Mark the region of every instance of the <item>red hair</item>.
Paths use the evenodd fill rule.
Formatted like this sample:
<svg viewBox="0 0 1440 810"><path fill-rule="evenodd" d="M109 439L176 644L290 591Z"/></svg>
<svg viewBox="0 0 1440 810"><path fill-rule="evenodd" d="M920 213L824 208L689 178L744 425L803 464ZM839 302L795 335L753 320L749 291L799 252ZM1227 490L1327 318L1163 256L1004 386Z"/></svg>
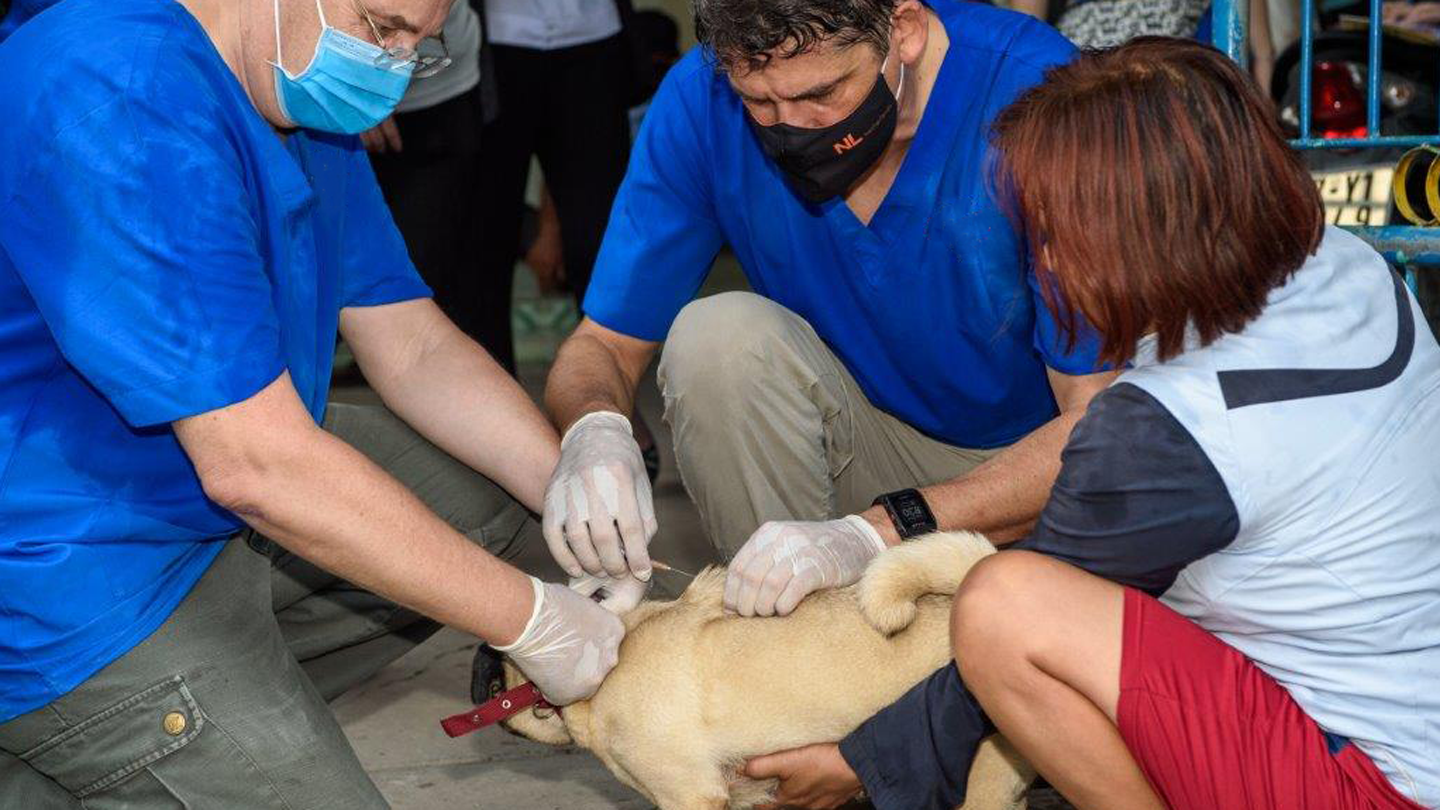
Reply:
<svg viewBox="0 0 1440 810"><path fill-rule="evenodd" d="M1133 357L1139 337L1154 332L1162 361L1181 352L1187 327L1195 328L1203 345L1241 329L1261 312L1271 290L1282 285L1318 247L1325 223L1317 188L1297 154L1284 139L1270 107L1246 74L1220 52L1190 40L1146 36L1114 49L1087 53L1055 69L998 116L993 128L1000 181L1025 229L1044 298L1073 346L1079 313L1103 336L1101 359L1120 365Z"/></svg>

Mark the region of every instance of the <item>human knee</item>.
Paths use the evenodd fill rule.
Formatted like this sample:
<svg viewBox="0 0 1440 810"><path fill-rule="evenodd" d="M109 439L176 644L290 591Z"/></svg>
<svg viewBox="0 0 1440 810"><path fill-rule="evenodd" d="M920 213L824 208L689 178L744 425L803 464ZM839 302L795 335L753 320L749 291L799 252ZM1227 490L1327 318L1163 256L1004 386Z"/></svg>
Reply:
<svg viewBox="0 0 1440 810"><path fill-rule="evenodd" d="M725 403L747 398L746 394L777 371L770 361L774 347L783 343L791 325L786 321L797 318L777 304L753 293L729 292L692 301L679 313L666 338L659 362L658 377L667 399L725 407Z"/></svg>
<svg viewBox="0 0 1440 810"><path fill-rule="evenodd" d="M1003 551L986 558L975 565L965 578L952 603L951 630L954 647L956 651L997 646L990 642L1003 638L1005 648L1013 650L1029 636L1027 629L1033 624L1032 607L1044 598L1045 560L1041 555L1025 551ZM994 660L995 656L988 648L986 655L969 657L979 660Z"/></svg>

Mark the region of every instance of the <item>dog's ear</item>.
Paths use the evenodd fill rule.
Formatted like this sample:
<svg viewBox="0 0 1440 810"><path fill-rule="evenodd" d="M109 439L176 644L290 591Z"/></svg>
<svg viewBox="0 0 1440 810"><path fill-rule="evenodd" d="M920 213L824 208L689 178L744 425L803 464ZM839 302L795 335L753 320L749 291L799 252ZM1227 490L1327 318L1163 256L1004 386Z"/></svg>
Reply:
<svg viewBox="0 0 1440 810"><path fill-rule="evenodd" d="M483 704L504 690L504 672L502 656L484 643L478 646L472 664L471 699L476 705Z"/></svg>

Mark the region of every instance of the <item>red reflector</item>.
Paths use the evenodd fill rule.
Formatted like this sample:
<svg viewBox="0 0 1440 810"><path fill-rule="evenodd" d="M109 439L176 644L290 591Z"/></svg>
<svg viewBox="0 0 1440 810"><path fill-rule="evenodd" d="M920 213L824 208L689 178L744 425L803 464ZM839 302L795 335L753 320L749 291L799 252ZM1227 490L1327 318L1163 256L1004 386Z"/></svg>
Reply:
<svg viewBox="0 0 1440 810"><path fill-rule="evenodd" d="M1366 126L1362 126L1352 129L1329 129L1321 130L1319 137L1323 139L1362 139L1367 137L1368 129Z"/></svg>
<svg viewBox="0 0 1440 810"><path fill-rule="evenodd" d="M1364 98L1355 74L1348 65L1342 62L1321 61L1315 64L1313 79L1312 112L1313 120L1322 137L1327 139L1340 138L1365 137L1367 130L1365 124L1366 115Z"/></svg>

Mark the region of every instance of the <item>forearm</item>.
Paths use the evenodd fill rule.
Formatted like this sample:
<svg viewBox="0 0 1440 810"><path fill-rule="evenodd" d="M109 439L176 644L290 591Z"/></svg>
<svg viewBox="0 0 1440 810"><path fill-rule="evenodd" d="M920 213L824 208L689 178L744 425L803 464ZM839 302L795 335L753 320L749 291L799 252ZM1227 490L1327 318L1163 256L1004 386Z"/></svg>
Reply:
<svg viewBox="0 0 1440 810"><path fill-rule="evenodd" d="M921 490L940 528L944 530L967 530L982 533L998 544L1008 543L1021 538L1031 529L1046 501L1060 469L1060 454L1075 424L1083 414L1083 407L1064 412L960 478L926 487ZM888 544L897 544L900 539L882 507L874 507L861 514L874 525Z"/></svg>
<svg viewBox="0 0 1440 810"><path fill-rule="evenodd" d="M350 446L318 428L278 436L264 445L264 463L233 476L217 475L206 489L256 530L318 566L407 607L496 644L509 644L520 634L533 608L533 592L527 576L477 547L429 510L406 488Z"/></svg>
<svg viewBox="0 0 1440 810"><path fill-rule="evenodd" d="M1011 543L1029 534L1045 505L1060 470L1061 454L1076 423L1083 417L1093 397L1116 380L1116 372L1106 371L1077 375L1046 369L1060 414L960 478L926 487L922 491L940 529L978 531L997 544ZM901 541L883 508L871 508L862 515L874 526L888 545Z"/></svg>
<svg viewBox="0 0 1440 810"><path fill-rule="evenodd" d="M396 376L374 382L384 403L418 432L456 458L496 482L534 513L542 511L544 490L558 458L559 446L555 430L520 385L474 341L446 322L446 331L413 364Z"/></svg>
<svg viewBox="0 0 1440 810"><path fill-rule="evenodd" d="M1043 21L1047 19L1048 11L1048 3L1044 0L1014 0L1010 7L1014 10L1027 14Z"/></svg>
<svg viewBox="0 0 1440 810"><path fill-rule="evenodd" d="M1270 97L1276 55L1274 49L1269 18L1269 6L1267 0L1250 0L1250 30L1249 41L1252 63L1252 74L1265 97Z"/></svg>
<svg viewBox="0 0 1440 810"><path fill-rule="evenodd" d="M1270 22L1269 5L1268 0L1250 0L1249 43L1253 57L1270 61L1274 60L1275 54ZM1269 87L1263 88L1268 93Z"/></svg>
<svg viewBox="0 0 1440 810"><path fill-rule="evenodd" d="M578 332L563 344L558 354L545 391L545 404L552 420L562 435L570 425L586 414L597 411L611 411L628 416L633 412L635 391L638 383L638 374L626 372L611 350L596 336Z"/></svg>

